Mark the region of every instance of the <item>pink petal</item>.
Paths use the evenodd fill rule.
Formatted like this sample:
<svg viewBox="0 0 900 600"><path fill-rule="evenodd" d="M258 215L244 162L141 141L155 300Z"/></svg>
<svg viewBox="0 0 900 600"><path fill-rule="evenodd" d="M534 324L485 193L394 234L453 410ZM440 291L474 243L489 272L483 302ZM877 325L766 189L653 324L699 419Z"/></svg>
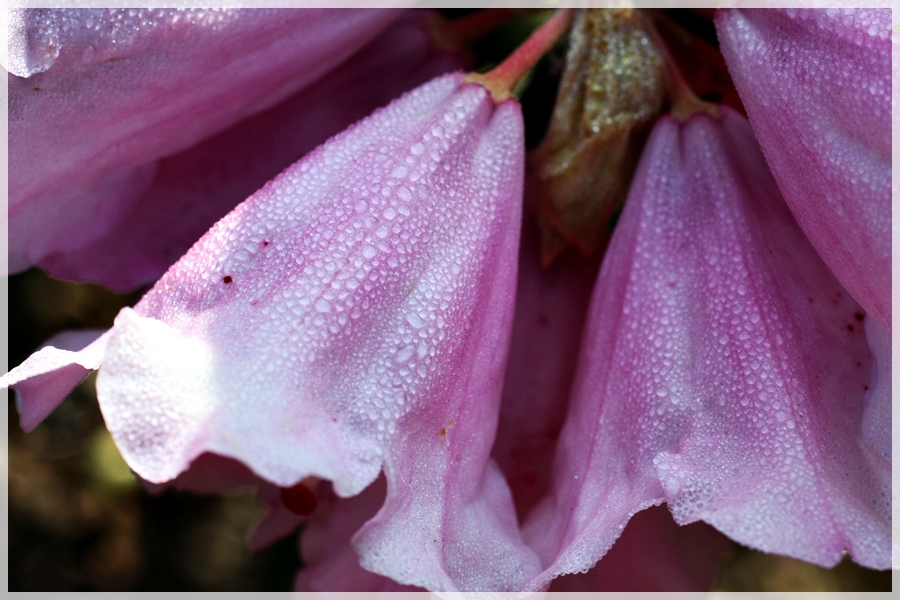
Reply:
<svg viewBox="0 0 900 600"><path fill-rule="evenodd" d="M808 10L720 10L715 21L726 62L779 187L804 232L841 283L881 325L891 330L891 9L816 9Z"/></svg>
<svg viewBox="0 0 900 600"><path fill-rule="evenodd" d="M697 114L682 125L663 117L651 135L595 289L575 390L556 456L553 494L534 510L523 532L548 568L527 587L538 589L554 576L591 567L612 544L629 518L644 507L666 501L680 525L702 519L743 544L825 565L836 565L845 549L862 565L883 569L890 565L890 472L858 443L871 361L858 306L840 286L798 229L770 176L747 121L725 107L720 121Z"/></svg>
<svg viewBox="0 0 900 600"><path fill-rule="evenodd" d="M597 260L584 260L572 253L564 254L546 269L540 267L540 237L532 214L526 214L523 224L516 306L510 355L507 367L497 437L492 453L510 484L518 514L523 520L549 487L554 449L564 422L587 309L599 265ZM608 554L587 573L562 576L553 581L550 591L705 591L711 588L723 558L732 546L727 539L708 525L697 523L682 527L677 525L664 507L654 507L636 514Z"/></svg>
<svg viewBox="0 0 900 600"><path fill-rule="evenodd" d="M574 252L563 253L548 269L540 266L540 234L532 211L526 211L522 231L516 304L509 358L505 375L497 435L492 454L510 485L519 517L523 519L548 488L554 448L563 425L578 354L585 317L599 266L599 259L584 260Z"/></svg>
<svg viewBox="0 0 900 600"><path fill-rule="evenodd" d="M304 567L299 571L294 584L295 592L326 592L333 591L356 592L383 592L416 591L420 588L399 584L390 579L365 570L359 565L359 557L351 546L351 540L356 531L375 515L384 502L386 493L386 481L384 477L380 477L359 495L348 499L340 499L330 490L322 494L322 501L302 533L300 541L300 552Z"/></svg>
<svg viewBox="0 0 900 600"><path fill-rule="evenodd" d="M218 220L275 176L321 143L404 92L440 74L462 67L461 61L452 54L437 52L424 23L429 12L412 11L337 69L275 107L247 119L185 151L160 160L151 188L100 238L79 250L49 254L38 263L53 275L69 279L96 281L114 290L126 291L156 280Z"/></svg>
<svg viewBox="0 0 900 600"><path fill-rule="evenodd" d="M550 588L551 592L667 592L710 591L716 581L722 561L733 549L733 544L713 528L703 523L693 523L683 526L676 525L665 506L654 506L638 513L629 521L620 538L599 563L586 573L566 575L554 580Z"/></svg>
<svg viewBox="0 0 900 600"><path fill-rule="evenodd" d="M65 331L53 337L23 363L0 378L0 389L12 387L17 391L16 402L20 415L20 424L24 430L31 431L57 407L73 388L100 365L109 336L102 330L85 330L81 331Z"/></svg>
<svg viewBox="0 0 900 600"><path fill-rule="evenodd" d="M82 9L60 10L15 10L10 13L9 98L9 195L10 269L20 271L51 253L77 250L96 241L125 216L153 181L156 159L182 150L248 116L268 108L319 78L352 54L385 27L398 12L367 10L246 10L224 9L172 10Z"/></svg>
<svg viewBox="0 0 900 600"><path fill-rule="evenodd" d="M494 432L512 315L523 169L522 120L517 102L494 103L482 87L462 84L459 73L432 81L338 136L273 181L222 220L171 269L134 309L124 309L117 319L98 381L98 394L107 424L131 468L151 482L173 478L204 450L240 459L266 480L286 486L312 475L331 480L339 496L358 494L385 468L389 486L385 507L355 540L364 567L405 583L436 589L513 589L532 576L539 566L519 537L509 491L497 468L487 461ZM504 556L492 571L479 568L478 556Z"/></svg>

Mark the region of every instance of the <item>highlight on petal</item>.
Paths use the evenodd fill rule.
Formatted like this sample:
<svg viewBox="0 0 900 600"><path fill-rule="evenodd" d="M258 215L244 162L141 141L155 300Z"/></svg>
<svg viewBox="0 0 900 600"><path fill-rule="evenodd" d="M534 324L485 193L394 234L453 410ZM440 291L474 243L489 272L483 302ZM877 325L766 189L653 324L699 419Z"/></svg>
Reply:
<svg viewBox="0 0 900 600"><path fill-rule="evenodd" d="M437 51L425 25L429 12L412 11L407 13L345 63L275 107L244 120L186 150L160 160L151 185L100 238L77 250L53 252L37 263L52 275L69 279L94 281L117 291L127 291L155 281L216 222L263 185L320 144L408 90L439 75L462 67L462 61L453 54Z"/></svg>
<svg viewBox="0 0 900 600"><path fill-rule="evenodd" d="M606 552L631 517L646 506L666 501L679 524L703 520L745 545L825 565L836 565L845 550L859 563L874 568L890 567L890 465L872 459L859 442L871 360L861 321L864 315L810 246L783 203L747 122L725 106L720 121L698 113L682 124L667 116L655 126L605 260L594 293L572 401L555 459L552 493L538 506L524 526L524 536L541 558L546 570L527 586L537 590L557 575L588 569Z"/></svg>
<svg viewBox="0 0 900 600"><path fill-rule="evenodd" d="M102 330L83 330L79 331L65 331L51 338L36 352L20 365L0 378L0 389L10 387L16 389L16 402L20 417L20 424L25 431L30 431L46 418L84 378L100 366L109 335Z"/></svg>
<svg viewBox="0 0 900 600"><path fill-rule="evenodd" d="M436 589L517 589L540 568L520 537L509 490L489 455L495 428L513 309L524 158L522 115L515 100L496 104L481 85L463 84L459 73L426 84L336 137L276 178L214 226L134 308L122 310L112 331L97 384L100 405L109 428L130 467L150 482L174 478L204 451L239 459L270 482L286 487L312 475L332 481L338 496L358 495L384 469L388 484L386 504L354 541L364 567L404 583ZM476 566L490 558L494 569Z"/></svg>
<svg viewBox="0 0 900 600"><path fill-rule="evenodd" d="M9 97L9 270L19 272L52 253L78 250L97 240L125 216L153 182L157 159L183 150L245 118L273 106L314 81L353 54L400 14L395 10L117 9L17 9L10 12Z"/></svg>
<svg viewBox="0 0 900 600"><path fill-rule="evenodd" d="M794 216L824 261L863 308L890 332L891 319L891 9L850 9L721 10L717 12L716 27L725 59L771 170Z"/></svg>

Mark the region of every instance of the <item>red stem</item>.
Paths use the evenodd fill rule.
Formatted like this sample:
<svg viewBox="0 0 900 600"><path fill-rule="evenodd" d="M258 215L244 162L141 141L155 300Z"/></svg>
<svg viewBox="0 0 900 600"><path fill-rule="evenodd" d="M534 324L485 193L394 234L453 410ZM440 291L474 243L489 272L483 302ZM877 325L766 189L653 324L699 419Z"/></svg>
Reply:
<svg viewBox="0 0 900 600"><path fill-rule="evenodd" d="M492 70L484 74L473 73L466 77L468 81L479 83L488 89L497 103L512 97L512 91L521 80L568 29L571 18L571 9L566 8L558 10L546 21L520 46L506 59Z"/></svg>

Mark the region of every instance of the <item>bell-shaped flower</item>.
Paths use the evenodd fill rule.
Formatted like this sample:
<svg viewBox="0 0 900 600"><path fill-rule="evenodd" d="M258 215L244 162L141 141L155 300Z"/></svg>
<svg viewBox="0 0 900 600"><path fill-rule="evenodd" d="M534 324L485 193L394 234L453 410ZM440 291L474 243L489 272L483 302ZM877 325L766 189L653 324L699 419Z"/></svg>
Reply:
<svg viewBox="0 0 900 600"><path fill-rule="evenodd" d="M670 116L659 120L651 136L595 287L572 398L555 459L552 490L524 524L524 537L539 555L546 570L528 585L538 590L554 576L591 567L607 550L633 515L648 506L666 501L679 524L703 520L742 544L824 565L836 564L846 550L860 564L880 569L890 566L890 463L865 440L864 425L875 402L866 400L873 370L863 311L837 281L798 228L768 170L747 120L723 106L718 119L700 112L680 123Z"/></svg>
<svg viewBox="0 0 900 600"><path fill-rule="evenodd" d="M80 249L54 252L40 259L38 265L56 277L97 282L113 290L126 291L154 282L217 221L279 173L320 144L408 90L444 73L462 68L462 61L453 53L437 51L426 22L430 12L406 12L384 32L340 66L275 107L244 120L186 150L159 160L150 188L140 196L102 236Z"/></svg>
<svg viewBox="0 0 900 600"><path fill-rule="evenodd" d="M384 470L388 489L385 505L354 539L364 567L400 582L435 589L517 589L538 571L537 559L521 541L508 488L498 468L490 460L513 310L524 160L523 124L516 100L496 101L489 90L454 73L426 84L321 146L223 218L131 309L124 309L106 336L97 388L103 416L126 461L138 475L154 483L174 478L204 451L239 459L264 479L286 487L313 475L331 481L338 496L358 495ZM34 357L4 377L2 384L34 380Z"/></svg>
<svg viewBox="0 0 900 600"><path fill-rule="evenodd" d="M891 9L722 10L717 14L716 25L722 52L774 177L800 226L824 261L863 308L890 331L891 321Z"/></svg>
<svg viewBox="0 0 900 600"><path fill-rule="evenodd" d="M15 9L8 12L9 48L7 59L9 98L9 266L12 273L23 270L51 254L76 251L96 241L121 220L152 183L159 158L179 152L245 118L271 107L319 78L353 54L400 14L397 10L79 9Z"/></svg>

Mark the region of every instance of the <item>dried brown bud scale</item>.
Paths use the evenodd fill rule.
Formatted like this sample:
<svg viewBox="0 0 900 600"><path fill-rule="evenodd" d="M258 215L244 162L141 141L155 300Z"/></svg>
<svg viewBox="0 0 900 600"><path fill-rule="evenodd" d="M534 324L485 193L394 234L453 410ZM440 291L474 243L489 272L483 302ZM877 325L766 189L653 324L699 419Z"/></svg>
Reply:
<svg viewBox="0 0 900 600"><path fill-rule="evenodd" d="M594 253L603 242L608 221L624 200L632 176L647 127L662 108L666 92L666 79L663 60L644 29L640 15L632 9L589 9L578 13L571 34L566 66L547 136L532 157L543 240L543 259L547 264L570 244L574 244L586 255Z"/></svg>

